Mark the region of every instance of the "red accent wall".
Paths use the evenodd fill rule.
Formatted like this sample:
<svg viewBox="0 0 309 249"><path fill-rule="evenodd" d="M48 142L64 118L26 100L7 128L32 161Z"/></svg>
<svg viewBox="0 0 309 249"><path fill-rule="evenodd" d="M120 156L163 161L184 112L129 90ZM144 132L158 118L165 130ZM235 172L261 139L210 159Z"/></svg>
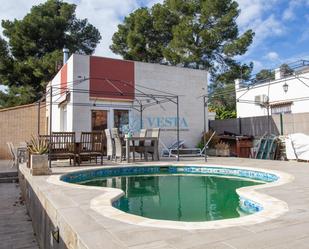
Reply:
<svg viewBox="0 0 309 249"><path fill-rule="evenodd" d="M61 96L64 92L65 94L65 92L67 88L67 64L65 64L61 69L60 81L61 91Z"/></svg>
<svg viewBox="0 0 309 249"><path fill-rule="evenodd" d="M91 56L90 59L90 97L101 98L106 98L119 100L120 99L126 99L133 100L135 92L134 71L134 62L107 58Z"/></svg>

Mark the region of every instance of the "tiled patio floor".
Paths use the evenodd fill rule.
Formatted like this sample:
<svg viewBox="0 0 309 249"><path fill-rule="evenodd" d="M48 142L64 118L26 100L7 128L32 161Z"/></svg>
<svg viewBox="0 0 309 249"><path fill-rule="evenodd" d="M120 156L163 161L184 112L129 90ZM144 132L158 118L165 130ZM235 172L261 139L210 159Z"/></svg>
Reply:
<svg viewBox="0 0 309 249"><path fill-rule="evenodd" d="M20 190L18 184L12 183L0 183L0 249L38 249L38 247L33 232L31 220L27 214L25 205L21 202L19 198L20 194Z"/></svg>

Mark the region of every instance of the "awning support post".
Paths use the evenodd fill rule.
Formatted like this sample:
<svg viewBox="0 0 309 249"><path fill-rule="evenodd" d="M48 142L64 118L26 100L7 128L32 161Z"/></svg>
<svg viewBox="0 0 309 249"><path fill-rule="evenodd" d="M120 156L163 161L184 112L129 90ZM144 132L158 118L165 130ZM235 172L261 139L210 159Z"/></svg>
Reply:
<svg viewBox="0 0 309 249"><path fill-rule="evenodd" d="M49 168L51 168L51 150L52 134L52 93L53 95L52 90L53 92L52 86L50 86L49 107L49 145L48 156Z"/></svg>
<svg viewBox="0 0 309 249"><path fill-rule="evenodd" d="M203 116L204 130L203 134L204 150L204 158L206 163L207 161L207 150L206 146L207 148L206 142L207 144L206 139L206 108L207 106L206 97L204 94L203 99Z"/></svg>
<svg viewBox="0 0 309 249"><path fill-rule="evenodd" d="M177 120L177 161L179 161L179 96L176 96L176 100L177 112L177 118L176 116Z"/></svg>
<svg viewBox="0 0 309 249"><path fill-rule="evenodd" d="M38 118L37 123L37 134L39 137L40 133L40 117L41 119L40 114L41 104L41 100L38 101L37 114L37 120Z"/></svg>
<svg viewBox="0 0 309 249"><path fill-rule="evenodd" d="M143 129L143 106L141 103L140 108L140 129Z"/></svg>

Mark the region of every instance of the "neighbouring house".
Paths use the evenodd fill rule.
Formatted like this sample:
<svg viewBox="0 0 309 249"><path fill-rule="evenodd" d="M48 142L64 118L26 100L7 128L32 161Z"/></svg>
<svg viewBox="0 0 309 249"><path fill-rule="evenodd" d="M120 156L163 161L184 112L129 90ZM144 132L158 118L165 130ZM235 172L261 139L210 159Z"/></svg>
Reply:
<svg viewBox="0 0 309 249"><path fill-rule="evenodd" d="M286 75L280 68L275 70L275 79L262 82L256 82L252 84L245 83L240 80L236 80L235 83L237 116L242 118L247 117L266 116L269 108L269 115L290 113L292 114L309 112L309 61L299 61L292 64L291 65L292 72Z"/></svg>
<svg viewBox="0 0 309 249"><path fill-rule="evenodd" d="M201 137L203 129L203 95L207 93L207 71L178 67L147 63L94 56L89 56L73 54L47 86L47 101L46 115L49 120L48 123L52 122L51 128L52 132L63 131L75 131L78 139L80 132L102 130L108 128L117 127L124 131L129 129L136 132L143 128L150 128L158 127L162 129L160 139L166 146L176 140L177 109L176 100L173 96L179 96L179 113L180 139L184 139L187 146L196 146ZM50 103L52 103L52 110L50 113Z"/></svg>

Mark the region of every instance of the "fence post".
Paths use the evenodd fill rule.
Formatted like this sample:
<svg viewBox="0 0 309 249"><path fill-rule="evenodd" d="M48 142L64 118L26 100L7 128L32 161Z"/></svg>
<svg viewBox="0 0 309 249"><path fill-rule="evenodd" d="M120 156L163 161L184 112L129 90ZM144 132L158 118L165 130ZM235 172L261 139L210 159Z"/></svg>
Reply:
<svg viewBox="0 0 309 249"><path fill-rule="evenodd" d="M240 116L238 120L239 126L239 135L243 134L242 133L242 127L241 118Z"/></svg>

